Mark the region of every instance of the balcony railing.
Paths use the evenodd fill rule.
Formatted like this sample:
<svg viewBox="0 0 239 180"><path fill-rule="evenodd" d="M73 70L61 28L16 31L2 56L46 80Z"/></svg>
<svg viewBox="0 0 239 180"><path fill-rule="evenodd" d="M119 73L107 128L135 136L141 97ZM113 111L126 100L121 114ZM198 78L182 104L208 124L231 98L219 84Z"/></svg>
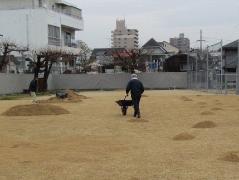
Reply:
<svg viewBox="0 0 239 180"><path fill-rule="evenodd" d="M75 40L73 39L72 38L71 42L65 42L62 40L58 38L48 37L48 45L56 46L60 46L67 47L77 48L77 44Z"/></svg>
<svg viewBox="0 0 239 180"><path fill-rule="evenodd" d="M70 8L64 9L55 7L53 8L52 9L52 10L58 13L64 14L65 15L70 16L77 19L81 20L83 19L82 16L82 11L79 9L76 10L75 8L74 11Z"/></svg>

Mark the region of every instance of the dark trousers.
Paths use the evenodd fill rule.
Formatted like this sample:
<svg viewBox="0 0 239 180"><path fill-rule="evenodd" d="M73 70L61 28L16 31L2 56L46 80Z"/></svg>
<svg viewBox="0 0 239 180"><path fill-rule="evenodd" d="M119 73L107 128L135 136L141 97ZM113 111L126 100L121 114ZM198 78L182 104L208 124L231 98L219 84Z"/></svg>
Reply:
<svg viewBox="0 0 239 180"><path fill-rule="evenodd" d="M134 108L134 115L137 116L135 115L140 115L140 110L139 106L140 106L141 95L131 95Z"/></svg>

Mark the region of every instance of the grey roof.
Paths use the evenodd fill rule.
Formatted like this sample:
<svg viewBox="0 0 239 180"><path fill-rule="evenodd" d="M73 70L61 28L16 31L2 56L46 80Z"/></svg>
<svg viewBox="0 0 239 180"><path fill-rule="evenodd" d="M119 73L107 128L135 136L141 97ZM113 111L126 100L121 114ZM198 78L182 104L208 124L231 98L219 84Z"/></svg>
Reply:
<svg viewBox="0 0 239 180"><path fill-rule="evenodd" d="M157 48L160 49L163 53L167 53L167 52L163 47L162 45L164 44L162 42L158 42L153 38L152 38L141 47L144 49L155 48L153 49Z"/></svg>
<svg viewBox="0 0 239 180"><path fill-rule="evenodd" d="M228 44L223 46L223 49L232 49L237 50L238 48L238 42L239 40L235 40L237 41L234 41Z"/></svg>
<svg viewBox="0 0 239 180"><path fill-rule="evenodd" d="M109 55L107 56L113 55L111 54L115 51L122 51L126 49L124 48L95 48L94 50L93 48L92 55L93 56L107 55L105 56Z"/></svg>

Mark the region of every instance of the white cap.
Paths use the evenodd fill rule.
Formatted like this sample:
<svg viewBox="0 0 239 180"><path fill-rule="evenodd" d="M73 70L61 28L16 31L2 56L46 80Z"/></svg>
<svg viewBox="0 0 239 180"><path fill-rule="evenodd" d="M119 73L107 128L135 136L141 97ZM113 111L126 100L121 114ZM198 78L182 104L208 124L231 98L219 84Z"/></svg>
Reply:
<svg viewBox="0 0 239 180"><path fill-rule="evenodd" d="M132 74L131 77L131 79L138 79L138 78L137 74Z"/></svg>

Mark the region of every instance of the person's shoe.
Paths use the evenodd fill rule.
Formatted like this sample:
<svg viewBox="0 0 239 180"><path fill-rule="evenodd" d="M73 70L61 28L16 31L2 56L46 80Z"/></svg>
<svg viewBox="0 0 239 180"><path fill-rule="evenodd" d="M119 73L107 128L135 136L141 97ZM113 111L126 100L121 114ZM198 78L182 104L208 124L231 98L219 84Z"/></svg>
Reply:
<svg viewBox="0 0 239 180"><path fill-rule="evenodd" d="M140 112L137 117L137 118L141 118Z"/></svg>

